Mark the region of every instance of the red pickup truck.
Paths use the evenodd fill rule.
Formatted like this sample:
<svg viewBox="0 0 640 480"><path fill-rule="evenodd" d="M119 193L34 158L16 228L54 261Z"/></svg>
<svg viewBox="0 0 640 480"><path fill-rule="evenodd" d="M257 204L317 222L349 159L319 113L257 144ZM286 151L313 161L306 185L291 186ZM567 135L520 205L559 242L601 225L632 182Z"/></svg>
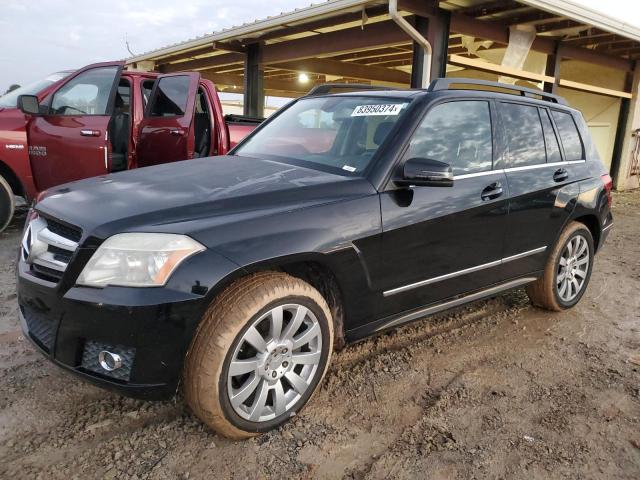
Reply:
<svg viewBox="0 0 640 480"><path fill-rule="evenodd" d="M90 65L73 72L60 72L32 85L18 89L0 97L0 232L7 226L14 212L16 198L28 202L40 192L54 186L71 181L129 169L176 161L224 154L260 123L260 119L238 116L224 116L214 84L194 72L183 72L164 75L152 72L126 71L123 62L110 62Z"/></svg>

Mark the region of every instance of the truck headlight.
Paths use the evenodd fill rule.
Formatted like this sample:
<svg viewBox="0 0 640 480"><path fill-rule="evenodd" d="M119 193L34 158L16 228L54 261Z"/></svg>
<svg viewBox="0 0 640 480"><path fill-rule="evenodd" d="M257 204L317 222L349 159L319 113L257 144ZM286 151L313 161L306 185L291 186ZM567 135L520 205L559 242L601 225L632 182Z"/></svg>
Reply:
<svg viewBox="0 0 640 480"><path fill-rule="evenodd" d="M81 285L96 287L114 286L147 287L164 286L177 267L187 258L204 250L204 246L187 236L174 234L152 233L124 233L115 235L107 239L93 255L78 278L77 283Z"/></svg>

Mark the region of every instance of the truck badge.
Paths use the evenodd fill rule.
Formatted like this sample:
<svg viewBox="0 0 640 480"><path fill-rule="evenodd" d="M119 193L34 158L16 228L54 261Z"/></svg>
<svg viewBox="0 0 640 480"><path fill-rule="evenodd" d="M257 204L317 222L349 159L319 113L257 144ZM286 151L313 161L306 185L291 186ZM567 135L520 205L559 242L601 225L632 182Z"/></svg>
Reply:
<svg viewBox="0 0 640 480"><path fill-rule="evenodd" d="M38 156L43 157L47 156L47 147L43 146L29 146L29 155L34 156Z"/></svg>

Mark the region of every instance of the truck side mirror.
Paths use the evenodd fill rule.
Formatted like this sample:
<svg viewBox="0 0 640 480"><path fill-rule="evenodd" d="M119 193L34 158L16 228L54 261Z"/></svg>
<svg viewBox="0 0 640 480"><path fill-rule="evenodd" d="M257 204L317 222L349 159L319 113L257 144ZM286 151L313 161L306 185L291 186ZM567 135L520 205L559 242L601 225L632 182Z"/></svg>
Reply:
<svg viewBox="0 0 640 480"><path fill-rule="evenodd" d="M23 113L31 115L38 115L40 112L40 107L39 102L37 96L33 95L20 95L17 100L17 106Z"/></svg>

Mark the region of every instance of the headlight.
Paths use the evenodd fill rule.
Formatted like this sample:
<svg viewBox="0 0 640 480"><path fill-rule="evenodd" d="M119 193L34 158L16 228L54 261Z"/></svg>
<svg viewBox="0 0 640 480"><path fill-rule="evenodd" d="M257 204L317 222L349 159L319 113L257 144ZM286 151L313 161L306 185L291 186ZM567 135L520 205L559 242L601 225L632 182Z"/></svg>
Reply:
<svg viewBox="0 0 640 480"><path fill-rule="evenodd" d="M76 282L81 285L97 287L113 286L152 287L164 285L175 270L185 259L206 249L201 244L186 236L173 234L147 233L126 233L115 235L107 239L93 255Z"/></svg>

